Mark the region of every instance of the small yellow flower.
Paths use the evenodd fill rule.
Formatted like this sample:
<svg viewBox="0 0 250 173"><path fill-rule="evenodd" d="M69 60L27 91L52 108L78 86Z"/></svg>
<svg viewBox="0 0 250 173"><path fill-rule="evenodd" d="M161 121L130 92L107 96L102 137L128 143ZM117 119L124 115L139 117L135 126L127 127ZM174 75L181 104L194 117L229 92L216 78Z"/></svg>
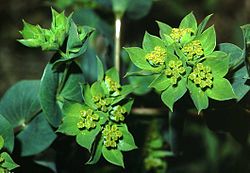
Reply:
<svg viewBox="0 0 250 173"><path fill-rule="evenodd" d="M105 83L107 87L110 92L119 92L119 91L121 87L121 85L108 76L105 76Z"/></svg>
<svg viewBox="0 0 250 173"><path fill-rule="evenodd" d="M181 75L185 74L186 70L183 66L183 64L181 60L175 60L177 61L171 60L170 60L167 66L168 66L166 70L165 69L165 74L169 79L170 77L170 81L172 85L176 85L181 78Z"/></svg>
<svg viewBox="0 0 250 173"><path fill-rule="evenodd" d="M179 42L184 35L188 33L192 33L193 32L191 28L173 28L171 31L170 36L175 42Z"/></svg>
<svg viewBox="0 0 250 173"><path fill-rule="evenodd" d="M89 110L81 110L80 113L80 119L78 123L77 122L77 126L79 129L83 129L86 128L88 130L92 129L96 127L96 121L100 120L99 119L99 115L95 114L93 110L91 109L87 109Z"/></svg>
<svg viewBox="0 0 250 173"><path fill-rule="evenodd" d="M186 55L188 60L190 61L201 57L203 54L204 56L204 52L200 41L199 40L195 40L191 42L186 45L182 48L182 52Z"/></svg>
<svg viewBox="0 0 250 173"><path fill-rule="evenodd" d="M104 137L104 146L108 148L110 147L111 148L116 148L117 146L117 144L119 140L122 136L122 132L118 129L117 125L113 124L115 125L106 125L103 131L102 132L102 133Z"/></svg>
<svg viewBox="0 0 250 173"><path fill-rule="evenodd" d="M159 46L156 46L154 49L154 50L147 54L145 58L148 60L151 65L156 66L163 65L165 60L166 54L167 56L167 51L163 48Z"/></svg>

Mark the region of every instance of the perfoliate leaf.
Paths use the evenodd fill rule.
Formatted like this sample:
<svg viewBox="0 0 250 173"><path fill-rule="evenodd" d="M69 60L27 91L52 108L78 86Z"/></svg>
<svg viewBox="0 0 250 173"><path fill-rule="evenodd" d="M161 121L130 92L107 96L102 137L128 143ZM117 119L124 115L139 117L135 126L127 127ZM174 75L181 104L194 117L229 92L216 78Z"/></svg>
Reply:
<svg viewBox="0 0 250 173"><path fill-rule="evenodd" d="M196 31L197 27L197 22L193 13L192 11L191 13L190 13L183 18L180 24L179 28L185 28L183 29L187 28L190 28L194 31Z"/></svg>
<svg viewBox="0 0 250 173"><path fill-rule="evenodd" d="M171 83L170 82L170 81L164 73L161 74L153 80L151 84L148 86L154 88L158 91L162 91L168 88Z"/></svg>
<svg viewBox="0 0 250 173"><path fill-rule="evenodd" d="M56 136L54 132L48 123L43 113L41 113L35 118L27 125L24 128L17 136L21 143L21 155L23 156L27 156L34 155L43 151L50 146L53 141L55 140Z"/></svg>
<svg viewBox="0 0 250 173"><path fill-rule="evenodd" d="M0 135L1 133L0 139L1 137L0 142L0 151L2 148L3 147L7 148L10 152L12 152L14 145L14 131L12 126L5 117L3 117L0 113Z"/></svg>
<svg viewBox="0 0 250 173"><path fill-rule="evenodd" d="M237 46L231 43L223 43L219 45L220 50L227 53L229 56L229 66L230 68L234 68L238 66L239 65L244 61L244 57L243 50Z"/></svg>
<svg viewBox="0 0 250 173"><path fill-rule="evenodd" d="M82 92L83 99L85 103L86 104L90 107L94 109L96 109L96 106L93 101L92 98L93 97L91 93L91 89L89 85L90 84L81 84Z"/></svg>
<svg viewBox="0 0 250 173"><path fill-rule="evenodd" d="M127 126L126 125L122 125L124 126L119 127L119 130L122 132L123 136L121 140L119 140L118 147L119 150L124 151L130 151L138 148L137 147L135 144L134 139L132 135L128 130Z"/></svg>
<svg viewBox="0 0 250 173"><path fill-rule="evenodd" d="M197 29L197 36L201 34L205 28L208 22L212 16L214 14L209 14L211 15L206 16L203 20L199 25Z"/></svg>
<svg viewBox="0 0 250 173"><path fill-rule="evenodd" d="M116 149L107 149L107 148L103 146L102 149L102 153L105 159L109 162L115 165L120 166L124 168L124 165L122 152Z"/></svg>
<svg viewBox="0 0 250 173"><path fill-rule="evenodd" d="M80 117L72 116L65 116L62 123L59 127L57 131L58 132L66 134L66 135L75 136L80 133L80 131L78 127L77 128L77 124L80 120Z"/></svg>
<svg viewBox="0 0 250 173"><path fill-rule="evenodd" d="M0 102L0 114L5 117L7 121L11 124L12 128L13 128L24 125L22 124L28 122L39 113L41 109L38 96L40 81L38 80L24 80L26 81L21 81L12 86L11 88L7 90L7 91L2 98Z"/></svg>
<svg viewBox="0 0 250 173"><path fill-rule="evenodd" d="M57 92L59 85L59 73L52 70L52 64L50 63L49 62L45 68L41 81L40 89L39 94L41 106L44 113L47 119L54 127L58 127L60 123L62 118L62 114L59 106L57 102Z"/></svg>
<svg viewBox="0 0 250 173"><path fill-rule="evenodd" d="M165 37L165 35L169 35L171 33L172 27L171 27L168 25L162 22L157 21L158 26L159 28L160 36L163 40Z"/></svg>
<svg viewBox="0 0 250 173"><path fill-rule="evenodd" d="M161 95L161 98L165 105L167 105L169 109L173 112L173 107L174 103L178 100L185 94L187 90L186 85L186 81L187 80L183 79L178 82L177 86L170 85Z"/></svg>
<svg viewBox="0 0 250 173"><path fill-rule="evenodd" d="M153 49L157 46L160 46L161 48L165 48L165 45L163 41L159 38L150 34L147 31L144 36L142 45L143 49L150 52L150 51L155 50Z"/></svg>
<svg viewBox="0 0 250 173"><path fill-rule="evenodd" d="M191 97L194 103L196 108L197 108L199 114L201 111L202 110L208 108L208 104L209 104L208 98L205 92L203 91L195 85L192 81L188 81L188 87L190 94Z"/></svg>
<svg viewBox="0 0 250 173"><path fill-rule="evenodd" d="M126 110L128 114L130 113L134 100L129 100L128 102L123 105L123 106Z"/></svg>
<svg viewBox="0 0 250 173"><path fill-rule="evenodd" d="M214 51L216 44L216 35L214 26L212 26L210 27L204 31L201 35L197 36L196 40L197 38L201 43L202 47L204 50L204 54L205 56L210 54Z"/></svg>
<svg viewBox="0 0 250 173"><path fill-rule="evenodd" d="M105 75L110 77L110 78L119 84L120 82L120 77L118 71L116 70L117 69L113 67L113 68L108 69L105 74Z"/></svg>
<svg viewBox="0 0 250 173"><path fill-rule="evenodd" d="M206 91L207 96L215 100L223 101L224 100L235 99L236 97L236 96L231 85L227 79L223 78L214 78L213 83L213 85L211 89L209 87Z"/></svg>
<svg viewBox="0 0 250 173"><path fill-rule="evenodd" d="M20 166L16 164L12 159L8 153L4 152L0 154L1 156L4 160L4 162L2 163L0 163L1 167L2 167L10 171Z"/></svg>
<svg viewBox="0 0 250 173"><path fill-rule="evenodd" d="M91 152L91 156L87 163L85 164L94 164L98 162L100 158L102 153L103 143L103 138L101 138L98 142L93 144L92 150Z"/></svg>
<svg viewBox="0 0 250 173"><path fill-rule="evenodd" d="M206 57L206 60L202 63L205 65L209 66L211 68L213 76L216 77L216 76L223 77L227 74L229 67L229 59L228 54L225 53L220 51L216 51Z"/></svg>
<svg viewBox="0 0 250 173"><path fill-rule="evenodd" d="M77 135L76 140L78 144L87 149L88 149L90 152L92 147L94 140L95 142L96 136L100 133L101 129L101 126L97 125L94 129L88 130L83 130Z"/></svg>
<svg viewBox="0 0 250 173"><path fill-rule="evenodd" d="M128 48L125 48L126 52L128 53L131 60L134 64L136 66L141 69L152 71L156 70L158 68L153 68L147 61L145 57L146 56L146 52L142 49L137 47L132 47Z"/></svg>

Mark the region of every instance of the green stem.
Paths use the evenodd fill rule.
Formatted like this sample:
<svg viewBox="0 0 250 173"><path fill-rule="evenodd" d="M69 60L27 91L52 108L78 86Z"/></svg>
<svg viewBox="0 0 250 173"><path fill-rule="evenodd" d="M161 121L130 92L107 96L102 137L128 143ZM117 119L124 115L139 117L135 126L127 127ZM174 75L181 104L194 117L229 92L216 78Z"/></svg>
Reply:
<svg viewBox="0 0 250 173"><path fill-rule="evenodd" d="M62 81L61 79L57 92L57 94L60 94L62 90L63 89L66 82L69 69L70 65L71 62L67 62L65 66L64 72L62 77Z"/></svg>
<svg viewBox="0 0 250 173"><path fill-rule="evenodd" d="M120 15L116 15L115 18L115 40L114 55L114 63L115 67L119 73L120 70L120 54L121 48L120 50L121 34L121 17Z"/></svg>

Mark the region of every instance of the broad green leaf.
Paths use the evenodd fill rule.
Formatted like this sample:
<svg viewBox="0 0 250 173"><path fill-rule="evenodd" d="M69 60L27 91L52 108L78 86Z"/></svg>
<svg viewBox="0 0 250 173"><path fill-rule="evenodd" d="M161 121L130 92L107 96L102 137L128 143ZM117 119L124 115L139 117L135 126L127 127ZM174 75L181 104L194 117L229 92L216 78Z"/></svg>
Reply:
<svg viewBox="0 0 250 173"><path fill-rule="evenodd" d="M97 75L98 73L97 77L98 75L97 80L100 81L104 79L104 69L103 64L101 60L98 56L96 56L97 62L97 72L98 70Z"/></svg>
<svg viewBox="0 0 250 173"><path fill-rule="evenodd" d="M129 100L128 102L123 105L123 106L126 110L128 114L130 113L132 106L134 102L134 100Z"/></svg>
<svg viewBox="0 0 250 173"><path fill-rule="evenodd" d="M127 126L126 125L122 125L124 126L119 127L119 130L122 132L123 136L121 140L119 140L118 147L119 150L124 151L130 151L138 148L137 147L135 144L134 139L132 135L128 130Z"/></svg>
<svg viewBox="0 0 250 173"><path fill-rule="evenodd" d="M107 149L107 148L103 146L102 149L102 153L105 159L109 162L115 165L120 166L124 168L124 165L122 152L116 149Z"/></svg>
<svg viewBox="0 0 250 173"><path fill-rule="evenodd" d="M229 67L229 58L227 54L223 52L219 51L215 51L207 57L206 56L206 60L202 63L210 67L212 71L213 77L218 77L216 76L223 77L227 74Z"/></svg>
<svg viewBox="0 0 250 173"><path fill-rule="evenodd" d="M100 119L98 123L101 125L105 124L107 121L109 117L109 114L107 113L105 113L101 111L95 111L95 113L99 115Z"/></svg>
<svg viewBox="0 0 250 173"><path fill-rule="evenodd" d="M120 79L118 71L113 67L114 68L110 68L110 69L106 71L105 75L108 76L114 80L115 82L120 83Z"/></svg>
<svg viewBox="0 0 250 173"><path fill-rule="evenodd" d="M92 149L91 153L91 157L90 158L86 164L94 164L98 162L100 158L102 153L103 143L103 138L101 138L98 142L94 143Z"/></svg>
<svg viewBox="0 0 250 173"><path fill-rule="evenodd" d="M126 12L128 17L132 19L133 20L137 20L147 15L149 12L153 3L152 0L129 0L129 2Z"/></svg>
<svg viewBox="0 0 250 173"><path fill-rule="evenodd" d="M193 13L192 11L191 13L190 13L183 18L180 24L179 28L190 28L194 30L192 31L196 31L197 27L197 22Z"/></svg>
<svg viewBox="0 0 250 173"><path fill-rule="evenodd" d="M49 147L52 143L55 140L56 136L54 132L48 123L43 113L41 113L36 117L27 125L24 128L17 136L17 139L20 140L21 144L21 156L29 156L37 154L43 151Z"/></svg>
<svg viewBox="0 0 250 173"><path fill-rule="evenodd" d="M12 152L14 145L14 133L13 128L9 122L8 123L7 119L0 114L0 135L1 135L0 137L3 138L4 142L3 140L2 143L3 141L2 146L0 141L0 151L3 146L7 148L10 152ZM0 140L1 142L1 138Z"/></svg>
<svg viewBox="0 0 250 173"><path fill-rule="evenodd" d="M4 161L5 162L1 163L1 167L5 168L10 171L20 166L16 164L12 159L8 153L4 152L2 154L1 152L1 157L3 157Z"/></svg>
<svg viewBox="0 0 250 173"><path fill-rule="evenodd" d="M18 82L14 85L5 93L0 102L0 114L5 117L7 121L11 124L13 128L20 126L24 123L28 122L35 116L39 113L41 109L38 97L38 93L40 84L40 81L36 80L26 80Z"/></svg>
<svg viewBox="0 0 250 173"><path fill-rule="evenodd" d="M103 96L105 94L101 84L101 82L97 81L96 82L92 84L90 89L91 91L92 96L100 95Z"/></svg>
<svg viewBox="0 0 250 173"><path fill-rule="evenodd" d="M43 75L41 79L41 82L39 94L41 106L44 113L47 119L50 123L52 125L55 127L58 127L60 123L62 118L62 114L58 104L57 101L57 94L59 82L59 73L52 70L52 64L50 63L49 62L45 68Z"/></svg>
<svg viewBox="0 0 250 173"><path fill-rule="evenodd" d="M171 83L170 82L170 81L164 73L161 74L153 80L151 84L148 86L154 88L158 91L162 91L168 88Z"/></svg>
<svg viewBox="0 0 250 173"><path fill-rule="evenodd" d="M1 135L0 137L0 150L3 148L4 144L4 139ZM2 134L2 133L1 132L1 134Z"/></svg>
<svg viewBox="0 0 250 173"><path fill-rule="evenodd" d="M83 130L77 135L76 140L79 145L89 150L90 152L92 147L94 140L95 142L96 136L100 133L101 129L101 126L97 125L94 129L88 130Z"/></svg>
<svg viewBox="0 0 250 173"><path fill-rule="evenodd" d="M198 26L197 31L197 35L200 35L202 33L206 26L208 22L212 16L214 14L209 14L211 15L206 16L203 20Z"/></svg>
<svg viewBox="0 0 250 173"><path fill-rule="evenodd" d="M80 120L80 117L72 116L65 116L62 123L59 127L57 131L58 132L71 136L75 136L80 133L80 131L78 127L77 128L77 124Z"/></svg>
<svg viewBox="0 0 250 173"><path fill-rule="evenodd" d="M190 94L192 101L193 99L194 104L198 111L199 114L203 109L207 109L209 104L208 98L205 92L203 91L195 85L192 81L188 81L188 87Z"/></svg>
<svg viewBox="0 0 250 173"><path fill-rule="evenodd" d="M92 97L91 90L89 84L81 84L82 92L83 99L85 103L86 104L90 107L94 109L96 109L96 105L94 103L92 99L93 95Z"/></svg>
<svg viewBox="0 0 250 173"><path fill-rule="evenodd" d="M219 45L220 50L227 53L228 55L229 53L229 66L230 68L234 68L242 62L244 61L243 50L237 46L231 43L223 43Z"/></svg>
<svg viewBox="0 0 250 173"><path fill-rule="evenodd" d="M168 25L162 22L157 21L157 23L159 28L160 36L163 40L165 37L165 35L169 35L171 33L172 29L173 28Z"/></svg>
<svg viewBox="0 0 250 173"><path fill-rule="evenodd" d="M235 72L234 73L232 79L232 86L235 93L237 97L237 101L239 101L248 93L250 89L250 85L247 82L248 79L247 78L248 74L246 66L243 66L243 67L239 69Z"/></svg>
<svg viewBox="0 0 250 173"><path fill-rule="evenodd" d="M39 25L35 25L37 26L28 23L23 20L23 23L24 27L22 31L19 32L23 35L23 39L18 39L19 42L28 47L39 47L45 40L43 30Z"/></svg>
<svg viewBox="0 0 250 173"><path fill-rule="evenodd" d="M77 26L73 21L72 19L70 23L69 34L67 44L67 51L70 52L74 52L78 50L79 52L80 48L81 44L82 44L82 40L80 38L78 33Z"/></svg>
<svg viewBox="0 0 250 173"><path fill-rule="evenodd" d="M89 108L85 105L78 103L66 102L63 106L62 113L63 111L64 116L68 116L79 117L81 116L80 112L81 110L85 110Z"/></svg>
<svg viewBox="0 0 250 173"><path fill-rule="evenodd" d="M125 49L129 55L129 56L131 60L134 64L136 66L141 69L152 71L156 70L157 68L152 67L147 61L145 57L146 56L146 52L142 49L137 47L131 47L129 48L125 48Z"/></svg>
<svg viewBox="0 0 250 173"><path fill-rule="evenodd" d="M185 79L181 79L177 84L177 86L170 85L161 95L161 98L165 105L167 105L169 109L173 112L173 107L174 103L178 100L185 94L187 90L186 85L186 81Z"/></svg>
<svg viewBox="0 0 250 173"><path fill-rule="evenodd" d="M203 49L204 49L204 54L205 56L210 54L214 51L216 44L216 35L214 26L212 26L210 27L204 31L201 35L197 36L196 39L200 41Z"/></svg>
<svg viewBox="0 0 250 173"><path fill-rule="evenodd" d="M213 83L213 85L211 89L210 88L206 90L206 92L207 96L215 100L223 101L224 100L235 99L236 97L236 96L230 83L227 79L223 78L214 78Z"/></svg>
<svg viewBox="0 0 250 173"><path fill-rule="evenodd" d="M143 49L147 51L148 52L153 51L156 46L160 46L161 48L165 48L165 44L159 37L152 35L147 32L146 32L144 36L142 45Z"/></svg>
<svg viewBox="0 0 250 173"><path fill-rule="evenodd" d="M123 85L121 91L120 90L120 95L124 95L125 96L133 92L135 88L136 87L134 87L130 84L126 85Z"/></svg>
<svg viewBox="0 0 250 173"><path fill-rule="evenodd" d="M81 102L83 101L81 93L81 90L80 83L83 83L84 81L84 76L82 72L78 66L74 63L71 63L70 67L69 68L68 75L66 79L66 81L61 92L60 93L58 97L62 97L64 101L65 100L69 100L72 101ZM62 79L63 75L62 72L60 75Z"/></svg>

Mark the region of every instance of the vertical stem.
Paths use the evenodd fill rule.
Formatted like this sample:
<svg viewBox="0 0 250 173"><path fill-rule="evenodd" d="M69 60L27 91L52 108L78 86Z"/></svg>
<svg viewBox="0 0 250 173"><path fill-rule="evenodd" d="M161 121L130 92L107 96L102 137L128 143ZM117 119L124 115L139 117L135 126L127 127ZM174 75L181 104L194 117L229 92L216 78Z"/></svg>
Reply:
<svg viewBox="0 0 250 173"><path fill-rule="evenodd" d="M114 56L114 63L115 67L119 73L120 69L120 45L121 29L121 17L120 15L116 15L115 18L115 41Z"/></svg>

